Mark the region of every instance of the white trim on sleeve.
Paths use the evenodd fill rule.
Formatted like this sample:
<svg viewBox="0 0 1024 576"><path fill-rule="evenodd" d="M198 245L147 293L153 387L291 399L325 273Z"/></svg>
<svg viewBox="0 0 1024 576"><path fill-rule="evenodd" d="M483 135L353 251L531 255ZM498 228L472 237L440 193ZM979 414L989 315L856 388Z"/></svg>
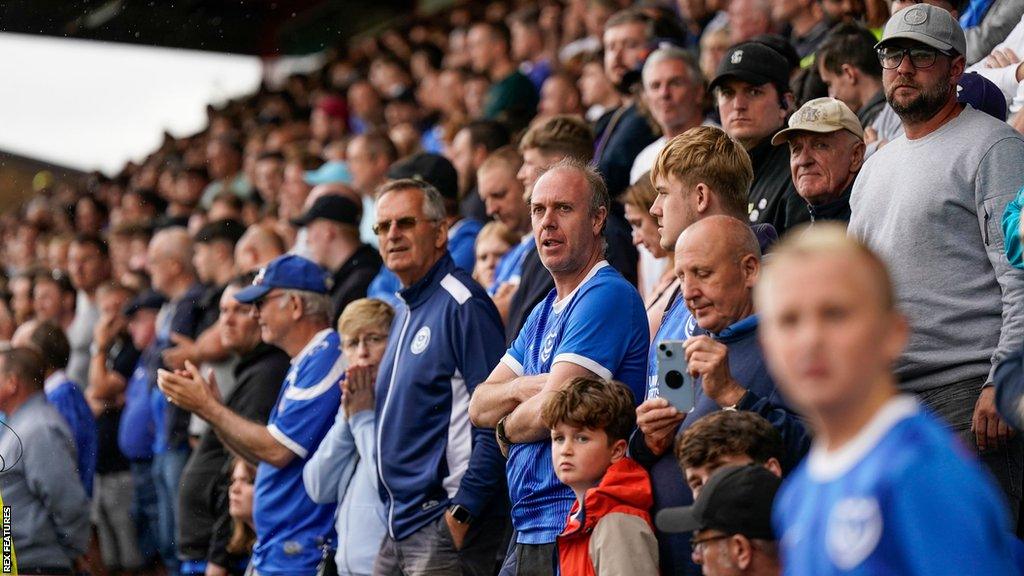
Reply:
<svg viewBox="0 0 1024 576"><path fill-rule="evenodd" d="M272 437L299 457L304 459L308 456L308 451L303 446L296 442L286 435L274 424L267 425L267 430L271 435Z"/></svg>
<svg viewBox="0 0 1024 576"><path fill-rule="evenodd" d="M612 373L598 362L584 356L572 353L560 353L552 361L552 366L559 362L567 362L572 363L591 371L598 376L606 380L612 380Z"/></svg>
<svg viewBox="0 0 1024 576"><path fill-rule="evenodd" d="M515 373L517 377L521 377L524 373L524 369L520 362L515 359L511 354L507 353L501 358L500 362L506 366L510 369Z"/></svg>

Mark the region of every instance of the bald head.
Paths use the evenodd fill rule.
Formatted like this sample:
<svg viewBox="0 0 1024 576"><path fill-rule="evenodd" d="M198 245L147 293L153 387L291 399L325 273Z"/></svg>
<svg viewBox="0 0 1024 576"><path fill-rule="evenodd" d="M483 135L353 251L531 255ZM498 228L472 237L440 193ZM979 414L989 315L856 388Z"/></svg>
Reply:
<svg viewBox="0 0 1024 576"><path fill-rule="evenodd" d="M150 254L156 256L162 260L170 260L178 263L187 268L191 266L192 248L192 241L185 227L173 227L158 231L150 240Z"/></svg>
<svg viewBox="0 0 1024 576"><path fill-rule="evenodd" d="M285 252L284 241L273 229L266 225L256 225L250 227L239 240L235 248L235 260L236 272L240 274L257 270Z"/></svg>
<svg viewBox="0 0 1024 576"><path fill-rule="evenodd" d="M356 190L345 184L338 182L335 183L321 184L314 187L306 198L303 208L305 210L309 210L318 198L328 195L334 195L343 196L348 198L358 205L360 205L362 201L361 197Z"/></svg>
<svg viewBox="0 0 1024 576"><path fill-rule="evenodd" d="M17 347L32 348L32 335L40 321L33 319L25 322L18 326L11 339L11 345Z"/></svg>
<svg viewBox="0 0 1024 576"><path fill-rule="evenodd" d="M718 333L735 323L753 314L753 290L760 268L760 250L758 242L748 224L729 216L716 215L704 218L689 226L677 239L675 257L675 272L681 283L682 293L687 305L700 327L713 333Z"/></svg>
<svg viewBox="0 0 1024 576"><path fill-rule="evenodd" d="M749 255L760 259L761 255L759 242L749 225L734 217L721 215L714 215L702 219L689 226L678 238L676 244L676 251L697 243L717 248L720 254L739 259Z"/></svg>

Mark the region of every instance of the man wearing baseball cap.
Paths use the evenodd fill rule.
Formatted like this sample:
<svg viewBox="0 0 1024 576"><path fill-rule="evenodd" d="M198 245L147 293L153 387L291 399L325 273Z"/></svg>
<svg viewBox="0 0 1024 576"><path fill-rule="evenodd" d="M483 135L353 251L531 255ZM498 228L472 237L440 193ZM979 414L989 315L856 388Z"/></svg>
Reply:
<svg viewBox="0 0 1024 576"><path fill-rule="evenodd" d="M715 96L723 128L729 135L741 144L750 156L754 177L749 193L748 211L750 223L766 223L774 226L780 236L787 228L810 219L805 204L798 196L792 184L786 150L771 145L771 137L783 127L788 114L793 105L793 95L789 87L790 66L785 57L775 50L760 42L745 42L732 47L722 60L709 88Z"/></svg>
<svg viewBox="0 0 1024 576"><path fill-rule="evenodd" d="M1024 165L1024 139L1006 124L957 100L957 84L964 72L966 44L963 30L947 11L927 4L916 4L894 14L886 25L881 41L877 44L886 99L902 120L905 132L869 158L853 186L849 231L883 257L892 272L899 308L906 313L913 328L906 349L894 366L901 391L911 392L949 424L968 446L976 449L1005 492L1015 525L1021 503L1020 477L1024 468L1024 446L998 414L995 405L994 366L1024 342L1024 271L1011 267L1002 251L1006 240L999 223L1006 206L1024 182L1019 166Z"/></svg>
<svg viewBox="0 0 1024 576"><path fill-rule="evenodd" d="M692 506L665 509L656 516L656 525L664 532L694 532L691 543L693 561L703 566L704 576L734 575L775 576L781 571L776 539L772 527L772 504L781 483L780 478L760 464L722 467L712 475Z"/></svg>
<svg viewBox="0 0 1024 576"><path fill-rule="evenodd" d="M235 413L210 392L210 385L190 362L183 371L158 371L158 385L169 401L209 422L225 445L248 461L259 462L254 493L254 518L257 540L251 560L257 574L287 574L313 576L330 540L334 537L334 505L316 505L305 492L301 470L332 424L340 402L340 389L337 384L345 369L339 334L330 328L331 308L327 273L315 263L292 253L276 258L258 273L252 285L235 293L236 301L252 305L252 312L258 321L263 342L279 347L293 360L266 427Z"/></svg>
<svg viewBox="0 0 1024 576"><path fill-rule="evenodd" d="M824 97L809 101L789 119L789 127L777 133L771 143L777 146L788 143L790 152L790 165L792 180L797 192L806 203L812 222L827 220L848 222L850 217L850 196L855 178L863 164L865 147L862 127L856 115L841 100Z"/></svg>
<svg viewBox="0 0 1024 576"><path fill-rule="evenodd" d="M316 199L305 214L291 221L293 225L303 228L307 253L311 259L333 275L333 280L330 290L332 304L331 325L335 325L343 310L350 302L366 296L368 287L381 268L382 261L378 251L360 240L359 229L361 218L361 206L348 197L336 194L326 194Z"/></svg>

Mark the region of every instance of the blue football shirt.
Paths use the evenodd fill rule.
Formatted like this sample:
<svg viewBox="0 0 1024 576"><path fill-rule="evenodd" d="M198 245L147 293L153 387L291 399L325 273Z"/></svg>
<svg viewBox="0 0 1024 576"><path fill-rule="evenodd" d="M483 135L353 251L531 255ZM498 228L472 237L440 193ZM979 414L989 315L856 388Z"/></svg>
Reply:
<svg viewBox="0 0 1024 576"><path fill-rule="evenodd" d="M257 542L252 556L255 567L261 575L301 576L314 574L322 553L320 546L323 540L334 537L334 512L337 504L317 505L307 496L302 479L302 467L316 449L332 425L340 404L340 391L338 384L345 370L339 334L333 330L325 329L317 334L293 360L266 428L275 439L296 454L291 462L281 469L267 463L259 463L254 490L253 513Z"/></svg>
<svg viewBox="0 0 1024 576"><path fill-rule="evenodd" d="M658 366L657 357L657 343L668 340L685 340L691 337L698 328L696 319L689 310L680 292L674 299L666 311L661 324L652 341L649 352L648 362L646 400L659 398Z"/></svg>
<svg viewBox="0 0 1024 576"><path fill-rule="evenodd" d="M639 293L613 268L603 261L595 266L574 292L557 302L555 289L533 310L522 329L501 361L519 376L548 373L556 362L570 362L586 368L603 378L618 380L630 387L638 403L644 396L649 332L646 314ZM511 516L520 543L530 544L552 543L562 530L575 497L572 491L558 480L552 465L550 440L516 445L511 446L506 470L512 506Z"/></svg>
<svg viewBox="0 0 1024 576"><path fill-rule="evenodd" d="M1013 538L1005 506L994 483L982 467L935 417L923 410L912 396L900 396L889 401L854 439L836 451L827 454L821 445L814 445L808 457L784 483L774 503L773 520L782 548L784 573L792 576L863 575L891 574L910 575L973 574L1004 575L1019 573L1012 564Z"/></svg>

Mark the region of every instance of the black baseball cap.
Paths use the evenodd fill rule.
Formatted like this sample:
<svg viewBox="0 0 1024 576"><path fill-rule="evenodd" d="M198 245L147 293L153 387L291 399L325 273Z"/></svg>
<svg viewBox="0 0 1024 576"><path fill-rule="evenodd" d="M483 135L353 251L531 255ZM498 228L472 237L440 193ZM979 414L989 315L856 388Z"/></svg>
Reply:
<svg viewBox="0 0 1024 576"><path fill-rule="evenodd" d="M387 175L391 180L410 179L420 180L429 184L436 188L444 198L458 200L458 173L449 160L437 154L422 152L414 155L394 164L388 171Z"/></svg>
<svg viewBox="0 0 1024 576"><path fill-rule="evenodd" d="M760 42L745 42L732 47L721 60L715 76L709 85L709 90L713 90L730 78L735 78L755 85L774 84L781 93L789 92L789 80L790 66L788 61L776 50Z"/></svg>
<svg viewBox="0 0 1024 576"><path fill-rule="evenodd" d="M324 219L353 226L359 226L361 217L361 207L349 198L338 194L326 194L316 199L313 204L305 213L291 221L296 226L305 226L318 219Z"/></svg>
<svg viewBox="0 0 1024 576"><path fill-rule="evenodd" d="M729 466L716 471L709 480L692 506L668 508L661 511L656 518L656 525L662 531L672 533L711 529L719 530L729 534L741 534L752 539L775 540L771 524L771 512L775 495L781 483L780 479L761 465L751 464L742 466Z"/></svg>

